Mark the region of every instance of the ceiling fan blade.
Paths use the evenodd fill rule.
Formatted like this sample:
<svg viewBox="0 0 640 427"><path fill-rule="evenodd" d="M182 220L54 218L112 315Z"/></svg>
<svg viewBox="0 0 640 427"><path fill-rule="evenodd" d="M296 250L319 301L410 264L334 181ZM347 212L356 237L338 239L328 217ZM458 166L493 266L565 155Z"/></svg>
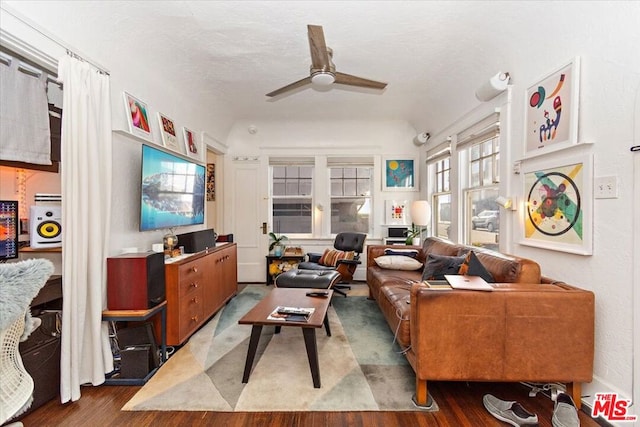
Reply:
<svg viewBox="0 0 640 427"><path fill-rule="evenodd" d="M312 64L312 69L324 70L325 71L329 70L331 64L329 59L322 26L312 25L308 25L308 34Z"/></svg>
<svg viewBox="0 0 640 427"><path fill-rule="evenodd" d="M295 89L311 83L311 77L307 77L305 78L300 80L278 89L267 94L266 95L266 96L271 97L273 97L289 91L291 91Z"/></svg>
<svg viewBox="0 0 640 427"><path fill-rule="evenodd" d="M380 82L359 77L339 72L335 72L335 83L346 85L377 89L384 89L387 85L387 83Z"/></svg>

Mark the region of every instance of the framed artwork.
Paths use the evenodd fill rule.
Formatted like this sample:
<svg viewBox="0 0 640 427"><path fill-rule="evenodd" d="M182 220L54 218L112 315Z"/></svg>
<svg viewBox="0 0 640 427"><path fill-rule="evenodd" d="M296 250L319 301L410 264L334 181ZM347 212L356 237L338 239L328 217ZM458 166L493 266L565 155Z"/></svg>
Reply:
<svg viewBox="0 0 640 427"><path fill-rule="evenodd" d="M161 113L157 113L162 138L162 142L165 147L177 152L181 152L178 140L174 121L167 116Z"/></svg>
<svg viewBox="0 0 640 427"><path fill-rule="evenodd" d="M417 160L414 158L408 159L384 158L383 161L382 191L418 191L417 181L418 182Z"/></svg>
<svg viewBox="0 0 640 427"><path fill-rule="evenodd" d="M215 163L208 163L206 169L206 201L215 201Z"/></svg>
<svg viewBox="0 0 640 427"><path fill-rule="evenodd" d="M152 141L152 136L149 119L148 105L137 98L126 92L124 92L124 100L129 132L135 135L143 138Z"/></svg>
<svg viewBox="0 0 640 427"><path fill-rule="evenodd" d="M525 149L526 157L531 157L562 149L577 144L578 138L579 81L580 67L579 56L570 62L546 76L526 89L525 98Z"/></svg>
<svg viewBox="0 0 640 427"><path fill-rule="evenodd" d="M411 221L409 217L410 203L408 200L385 200L385 224L390 225L410 225Z"/></svg>
<svg viewBox="0 0 640 427"><path fill-rule="evenodd" d="M191 130L183 126L184 141L186 152L188 156L198 160L202 159L201 158L201 149L199 144L197 140L196 134Z"/></svg>
<svg viewBox="0 0 640 427"><path fill-rule="evenodd" d="M524 188L523 231L521 244L583 255L591 255L593 251L592 245L593 211L593 155L587 154L554 161L527 162L523 168L524 178Z"/></svg>

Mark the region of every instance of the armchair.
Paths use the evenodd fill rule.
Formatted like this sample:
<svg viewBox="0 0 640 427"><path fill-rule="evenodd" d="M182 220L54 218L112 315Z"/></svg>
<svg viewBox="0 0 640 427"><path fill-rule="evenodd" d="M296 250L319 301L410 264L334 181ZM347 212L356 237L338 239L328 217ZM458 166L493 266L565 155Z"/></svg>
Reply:
<svg viewBox="0 0 640 427"><path fill-rule="evenodd" d="M337 270L341 277L340 283L346 283L351 282L358 265L361 264L360 256L363 251L366 234L362 233L345 232L337 234L334 241L333 250L327 249L323 254L315 253L307 253L308 260L298 264L298 269L305 270ZM350 289L349 285L335 285L333 288L335 292L342 294L346 297L346 293L340 289Z"/></svg>

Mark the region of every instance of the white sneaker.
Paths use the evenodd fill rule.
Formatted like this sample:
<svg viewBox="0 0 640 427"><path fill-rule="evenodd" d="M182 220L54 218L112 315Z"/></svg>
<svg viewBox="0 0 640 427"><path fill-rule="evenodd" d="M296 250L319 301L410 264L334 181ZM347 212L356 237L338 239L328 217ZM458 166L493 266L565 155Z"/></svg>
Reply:
<svg viewBox="0 0 640 427"><path fill-rule="evenodd" d="M555 427L579 427L580 423L575 404L571 396L565 393L559 393L556 398L552 419L552 425Z"/></svg>
<svg viewBox="0 0 640 427"><path fill-rule="evenodd" d="M516 427L525 426L538 426L538 419L537 415L529 412L517 402L513 401L510 402L501 400L490 394L486 394L483 398L483 403L485 407L494 417L511 425Z"/></svg>

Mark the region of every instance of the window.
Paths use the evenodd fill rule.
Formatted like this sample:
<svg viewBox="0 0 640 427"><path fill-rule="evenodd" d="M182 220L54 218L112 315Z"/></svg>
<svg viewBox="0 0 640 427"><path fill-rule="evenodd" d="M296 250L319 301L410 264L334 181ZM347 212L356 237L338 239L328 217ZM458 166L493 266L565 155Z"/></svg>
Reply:
<svg viewBox="0 0 640 427"><path fill-rule="evenodd" d="M274 233L283 234L312 234L312 210L313 202L312 195L314 167L310 165L272 165L271 171L272 175L272 225Z"/></svg>
<svg viewBox="0 0 640 427"><path fill-rule="evenodd" d="M432 175L434 186L432 200L432 221L435 228L432 234L439 237L446 238L451 238L451 191L450 184L451 158L450 143L448 141L427 152L427 163Z"/></svg>
<svg viewBox="0 0 640 427"><path fill-rule="evenodd" d="M331 233L336 234L342 232L357 232L368 233L370 226L371 196L372 166L353 166L343 167L330 167L331 225Z"/></svg>
<svg viewBox="0 0 640 427"><path fill-rule="evenodd" d="M467 176L464 202L465 222L465 243L494 249L498 249L498 245L500 222L500 212L499 207L495 201L498 196L499 172L499 156L500 142L498 113L494 113L459 134L460 157L467 168Z"/></svg>

